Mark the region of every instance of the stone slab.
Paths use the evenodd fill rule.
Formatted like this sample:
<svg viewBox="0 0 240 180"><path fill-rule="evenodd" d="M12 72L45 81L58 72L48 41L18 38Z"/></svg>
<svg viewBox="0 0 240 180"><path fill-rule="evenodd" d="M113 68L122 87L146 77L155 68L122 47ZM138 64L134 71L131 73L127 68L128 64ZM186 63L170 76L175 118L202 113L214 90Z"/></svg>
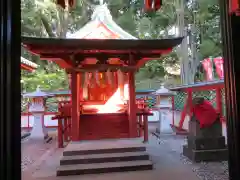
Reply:
<svg viewBox="0 0 240 180"><path fill-rule="evenodd" d="M111 162L126 161L145 160L149 160L149 155L145 152L126 152L122 153L117 153L101 154L79 155L81 156L64 156L60 161L60 165L80 164L82 164L98 163Z"/></svg>
<svg viewBox="0 0 240 180"><path fill-rule="evenodd" d="M225 141L225 137L223 136L219 136L221 137L211 138L205 138L191 137L187 137L187 141L188 145L189 148L195 150L201 150L218 149L222 149L226 148Z"/></svg>
<svg viewBox="0 0 240 180"><path fill-rule="evenodd" d="M128 161L120 162L100 163L89 164L73 165L68 165L60 166L57 171L57 176L64 176L75 175L92 174L107 173L111 172L115 172L134 171L149 170L153 169L153 165L151 161L149 160L145 160L141 161Z"/></svg>
<svg viewBox="0 0 240 180"><path fill-rule="evenodd" d="M183 147L183 155L189 158L191 161L196 162L217 162L226 161L228 158L228 150L226 148L224 149L205 150L195 150L191 149L186 145L184 146Z"/></svg>
<svg viewBox="0 0 240 180"><path fill-rule="evenodd" d="M141 151L145 151L146 149L145 145L139 141L134 141L130 139L124 139L120 140L112 140L98 141L94 141L70 142L68 146L64 149L63 156L67 156L89 154L96 154L111 153L130 152Z"/></svg>

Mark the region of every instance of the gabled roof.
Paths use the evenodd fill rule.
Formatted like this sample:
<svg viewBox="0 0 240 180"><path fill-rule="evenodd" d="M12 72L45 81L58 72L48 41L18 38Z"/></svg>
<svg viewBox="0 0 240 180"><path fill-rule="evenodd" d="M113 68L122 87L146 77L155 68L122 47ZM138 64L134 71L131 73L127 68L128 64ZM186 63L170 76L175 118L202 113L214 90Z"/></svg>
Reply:
<svg viewBox="0 0 240 180"><path fill-rule="evenodd" d="M114 22L111 15L109 10L106 4L102 4L104 5L100 5L96 6L91 18L91 21L88 23L78 31L72 34L67 34L67 38L76 39L138 39L125 31Z"/></svg>

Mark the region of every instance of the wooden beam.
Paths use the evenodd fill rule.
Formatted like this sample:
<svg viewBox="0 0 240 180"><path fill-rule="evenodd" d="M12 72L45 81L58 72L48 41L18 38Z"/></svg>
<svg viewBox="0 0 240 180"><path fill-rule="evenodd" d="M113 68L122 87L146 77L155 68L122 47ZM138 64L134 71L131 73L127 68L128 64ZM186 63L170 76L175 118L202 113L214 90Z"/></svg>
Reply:
<svg viewBox="0 0 240 180"><path fill-rule="evenodd" d="M91 65L83 64L85 65L81 65L81 67L71 68L72 69L67 69L68 72L74 71L81 72L93 72L95 71L104 72L108 70L112 71L116 71L120 69L121 71L126 72L132 72L136 71L136 67L134 66L125 66L119 65L103 64L95 64Z"/></svg>
<svg viewBox="0 0 240 180"><path fill-rule="evenodd" d="M72 51L66 50L59 50L55 49L50 51L48 50L42 50L41 52L35 51L35 54L39 54L42 59L60 58L63 59L69 59L70 56L74 56L74 59L81 61L85 59L86 58L96 58L99 60L104 60L110 58L118 58L123 60L127 60L129 59L129 55L131 52L131 55L135 60L145 58L158 58L160 57L162 53L168 53L172 50L158 51L133 51L134 52L127 50L129 51L76 51L75 53L73 49Z"/></svg>

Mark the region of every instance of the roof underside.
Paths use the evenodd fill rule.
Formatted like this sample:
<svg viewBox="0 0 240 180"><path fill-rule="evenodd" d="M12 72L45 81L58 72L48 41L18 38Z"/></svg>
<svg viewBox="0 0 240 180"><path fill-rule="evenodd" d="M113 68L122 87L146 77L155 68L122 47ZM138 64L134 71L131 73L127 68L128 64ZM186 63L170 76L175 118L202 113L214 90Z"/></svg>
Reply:
<svg viewBox="0 0 240 180"><path fill-rule="evenodd" d="M86 59L98 59L99 64L104 64L107 59L112 58L117 58L124 62L127 66L128 64L130 54L134 60L130 65L137 65L138 61L149 60L149 58L159 58L162 54L171 52L173 47L174 47L181 43L182 38L167 39L155 40L135 40L123 39L119 40L115 39L66 39L46 38L42 38L22 37L22 42L24 47L33 53L39 55L43 59L55 61L55 62L60 61L65 64L59 65L63 67L71 66L72 61L79 63L86 64L96 64L98 62L93 63L86 63Z"/></svg>

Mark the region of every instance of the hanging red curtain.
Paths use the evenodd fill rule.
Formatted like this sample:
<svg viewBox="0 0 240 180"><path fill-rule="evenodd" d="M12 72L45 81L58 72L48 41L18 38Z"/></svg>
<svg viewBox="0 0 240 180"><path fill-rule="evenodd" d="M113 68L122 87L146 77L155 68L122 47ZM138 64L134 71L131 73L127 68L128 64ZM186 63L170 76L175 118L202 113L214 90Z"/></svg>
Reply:
<svg viewBox="0 0 240 180"><path fill-rule="evenodd" d="M69 6L72 7L74 6L72 5L74 5L76 0L57 0L57 4L60 5L64 10L66 6L66 1L68 1Z"/></svg>
<svg viewBox="0 0 240 180"><path fill-rule="evenodd" d="M224 71L223 67L224 61L222 57L218 57L213 59L216 69L217 74L220 79L223 79L224 77Z"/></svg>
<svg viewBox="0 0 240 180"><path fill-rule="evenodd" d="M162 0L144 0L145 4L145 9L148 11L156 11L160 9L162 5Z"/></svg>
<svg viewBox="0 0 240 180"><path fill-rule="evenodd" d="M206 74L207 81L209 81L213 80L213 68L212 59L211 58L207 58L203 60L202 63L204 70L205 68Z"/></svg>
<svg viewBox="0 0 240 180"><path fill-rule="evenodd" d="M229 0L229 9L230 7L229 12L231 13L235 13L236 15L240 15L239 12L240 0Z"/></svg>

